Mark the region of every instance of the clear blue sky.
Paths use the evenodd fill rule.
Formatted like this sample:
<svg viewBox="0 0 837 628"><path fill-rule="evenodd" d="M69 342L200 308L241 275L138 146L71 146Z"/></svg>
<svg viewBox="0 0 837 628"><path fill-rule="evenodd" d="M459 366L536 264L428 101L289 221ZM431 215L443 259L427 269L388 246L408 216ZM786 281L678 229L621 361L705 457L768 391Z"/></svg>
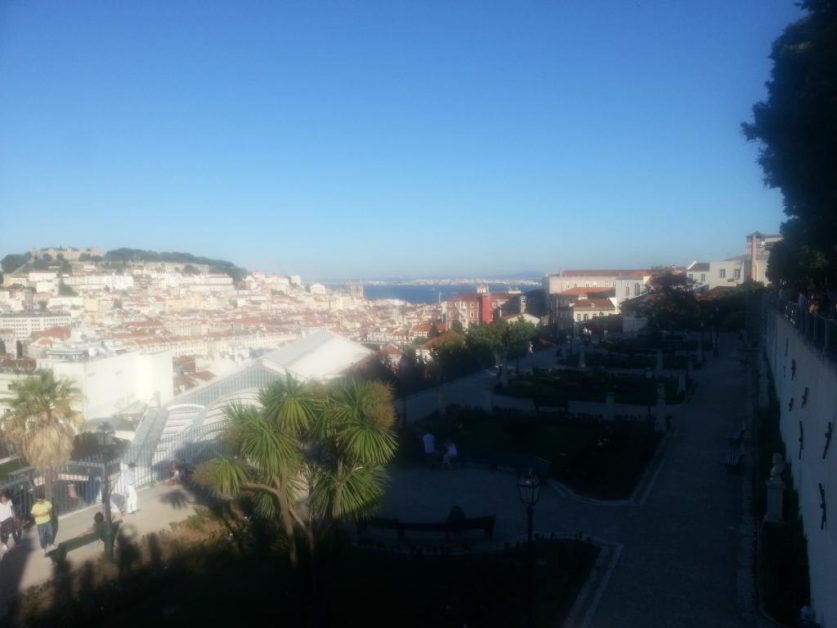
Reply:
<svg viewBox="0 0 837 628"><path fill-rule="evenodd" d="M432 0L223 2L154 0L119 2L3 0L0 4L0 255L48 245L122 247L175 250L228 259L253 269L300 273L309 278L452 274L480 275L578 267L637 267L741 254L745 235L754 230L776 232L783 218L780 194L764 188L755 145L746 143L738 128L765 93L771 43L800 13L791 0L552 0L546 1Z"/></svg>

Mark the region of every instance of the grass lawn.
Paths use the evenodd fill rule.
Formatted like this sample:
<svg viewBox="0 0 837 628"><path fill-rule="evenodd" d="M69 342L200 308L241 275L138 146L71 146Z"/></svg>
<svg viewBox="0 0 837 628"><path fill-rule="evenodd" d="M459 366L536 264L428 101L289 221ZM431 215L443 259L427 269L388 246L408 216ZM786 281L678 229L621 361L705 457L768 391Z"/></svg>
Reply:
<svg viewBox="0 0 837 628"><path fill-rule="evenodd" d="M410 432L403 435L400 445L402 460L421 461L420 436L426 426L436 435L438 444L450 438L462 449L469 447L538 456L552 461L552 477L584 494L603 499L620 499L630 497L638 480L652 457L662 435L649 429L648 424L559 420L546 417L493 415L478 411L461 409L449 413L445 419L438 418L412 426Z"/></svg>

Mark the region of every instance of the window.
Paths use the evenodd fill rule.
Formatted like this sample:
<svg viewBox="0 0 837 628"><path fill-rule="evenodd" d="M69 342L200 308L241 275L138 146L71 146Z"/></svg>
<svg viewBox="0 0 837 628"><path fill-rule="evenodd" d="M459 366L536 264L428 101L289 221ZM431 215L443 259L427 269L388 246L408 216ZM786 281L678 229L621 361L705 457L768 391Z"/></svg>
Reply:
<svg viewBox="0 0 837 628"><path fill-rule="evenodd" d="M588 320L588 314L585 313L583 316L583 320Z"/></svg>
<svg viewBox="0 0 837 628"><path fill-rule="evenodd" d="M701 273L700 278L701 283L705 283L706 280L705 273Z"/></svg>
<svg viewBox="0 0 837 628"><path fill-rule="evenodd" d="M626 285L625 290L625 295L626 297L630 297L630 286Z"/></svg>
<svg viewBox="0 0 837 628"><path fill-rule="evenodd" d="M719 271L719 278L724 279L726 276L726 269L724 268L720 268Z"/></svg>
<svg viewBox="0 0 837 628"><path fill-rule="evenodd" d="M740 280L741 278L741 270L740 268L736 268L735 270L734 268L734 272L733 276L735 280Z"/></svg>
<svg viewBox="0 0 837 628"><path fill-rule="evenodd" d="M582 319L582 315L581 314L577 314L576 316L576 320L579 321L583 320Z"/></svg>
<svg viewBox="0 0 837 628"><path fill-rule="evenodd" d="M640 294L640 285L639 283L635 283L634 286L634 296L639 296Z"/></svg>

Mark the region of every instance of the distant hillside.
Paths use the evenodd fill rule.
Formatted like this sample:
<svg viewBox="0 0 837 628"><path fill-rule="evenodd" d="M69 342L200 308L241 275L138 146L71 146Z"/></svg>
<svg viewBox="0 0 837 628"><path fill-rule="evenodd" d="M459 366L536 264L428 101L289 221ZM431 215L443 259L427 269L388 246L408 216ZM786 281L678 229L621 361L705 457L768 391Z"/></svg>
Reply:
<svg viewBox="0 0 837 628"><path fill-rule="evenodd" d="M159 252L127 248L120 248L106 252L104 258L105 262L160 262L190 264L201 264L209 266L211 272L230 275L235 281L242 280L248 273L246 269L239 267L228 261L208 258L180 252Z"/></svg>

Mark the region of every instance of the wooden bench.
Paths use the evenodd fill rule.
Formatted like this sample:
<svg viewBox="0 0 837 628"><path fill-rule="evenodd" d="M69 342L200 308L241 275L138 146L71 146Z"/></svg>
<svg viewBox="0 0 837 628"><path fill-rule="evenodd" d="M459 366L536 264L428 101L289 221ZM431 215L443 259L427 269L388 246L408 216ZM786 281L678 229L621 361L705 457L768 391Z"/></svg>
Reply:
<svg viewBox="0 0 837 628"><path fill-rule="evenodd" d="M405 540L405 533L409 532L420 533L443 533L446 541L450 543L451 535L457 535L467 531L482 530L488 539L493 539L493 532L497 517L493 516L478 517L450 520L442 522L402 522L398 519L380 518L374 518L357 523L359 536L365 537L368 528L372 527L381 529L392 530L396 532L399 544Z"/></svg>
<svg viewBox="0 0 837 628"><path fill-rule="evenodd" d="M728 472L733 473L740 473L743 464L744 452L740 449L730 451L725 459L725 465Z"/></svg>
<svg viewBox="0 0 837 628"><path fill-rule="evenodd" d="M104 530L92 531L61 542L57 544L56 548L50 551L45 554L55 563L59 563L66 559L67 555L71 552L80 548L85 547L97 541L104 541ZM119 524L118 522L113 522L113 533L115 538Z"/></svg>
<svg viewBox="0 0 837 628"><path fill-rule="evenodd" d="M456 464L470 464L487 465L493 470L510 468L520 473L524 473L531 469L537 474L542 481L548 481L552 463L548 460L536 456L521 454L475 449L460 450L456 460Z"/></svg>

